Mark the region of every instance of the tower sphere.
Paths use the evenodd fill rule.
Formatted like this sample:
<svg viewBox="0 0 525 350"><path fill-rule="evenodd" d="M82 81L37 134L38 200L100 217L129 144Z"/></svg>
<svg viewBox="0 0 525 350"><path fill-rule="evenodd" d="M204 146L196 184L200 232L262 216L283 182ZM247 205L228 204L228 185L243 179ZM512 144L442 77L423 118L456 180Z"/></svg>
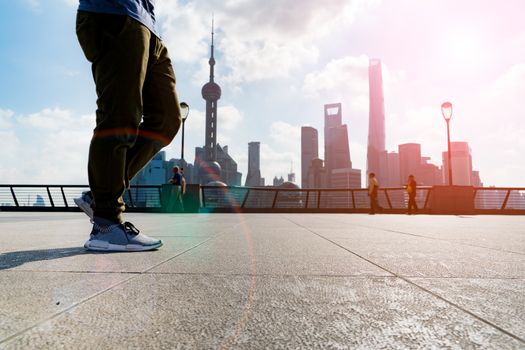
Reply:
<svg viewBox="0 0 525 350"><path fill-rule="evenodd" d="M203 99L207 100L208 101L212 101L220 99L221 95L221 89L219 85L212 81L210 81L203 86L201 91Z"/></svg>

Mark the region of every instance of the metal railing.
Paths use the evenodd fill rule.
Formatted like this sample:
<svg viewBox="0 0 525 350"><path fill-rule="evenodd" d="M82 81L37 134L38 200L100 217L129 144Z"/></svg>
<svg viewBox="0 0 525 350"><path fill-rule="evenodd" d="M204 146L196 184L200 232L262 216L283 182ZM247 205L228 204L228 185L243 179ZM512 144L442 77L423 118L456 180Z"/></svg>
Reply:
<svg viewBox="0 0 525 350"><path fill-rule="evenodd" d="M78 197L85 191L89 190L88 185L4 185L0 184L0 210L27 210L44 211L48 210L53 211L74 211L78 210L73 199ZM129 211L161 211L161 187L154 185L150 186L146 185L133 186L125 192L123 198Z"/></svg>
<svg viewBox="0 0 525 350"><path fill-rule="evenodd" d="M370 207L367 189L286 189L275 187L234 187L200 186L200 211L247 212L367 212ZM86 185L0 185L0 210L43 211L78 211L73 199L90 188ZM485 214L525 214L525 188L479 187L474 189L474 213ZM162 212L162 185L134 185L124 193L123 198L129 211L148 212ZM379 188L378 203L388 212L403 212L407 209L408 196L404 188ZM421 212L430 212L430 200L432 193L432 187L418 187L416 201Z"/></svg>
<svg viewBox="0 0 525 350"><path fill-rule="evenodd" d="M202 194L202 208L218 211L222 210L245 211L294 211L299 212L304 211L308 212L321 211L345 211L364 212L370 209L367 189L285 189L273 187L231 187L201 186ZM408 196L404 188L385 188L379 190L378 201L380 206L391 211L404 210L408 201ZM417 192L416 201L419 207L424 210L428 208L428 203L431 187L420 187Z"/></svg>
<svg viewBox="0 0 525 350"><path fill-rule="evenodd" d="M202 208L212 211L263 212L277 212L281 211L294 212L365 212L371 209L367 189L353 189L349 188L337 189L287 189L271 187L231 187L201 186L202 196ZM525 188L511 188L479 187L473 189L475 213L484 214L505 214L509 213L518 214L525 214ZM379 205L384 208L386 212L405 212L408 204L408 195L405 188L380 188L378 195ZM432 193L432 187L418 187L416 202L421 212L430 212L430 200Z"/></svg>

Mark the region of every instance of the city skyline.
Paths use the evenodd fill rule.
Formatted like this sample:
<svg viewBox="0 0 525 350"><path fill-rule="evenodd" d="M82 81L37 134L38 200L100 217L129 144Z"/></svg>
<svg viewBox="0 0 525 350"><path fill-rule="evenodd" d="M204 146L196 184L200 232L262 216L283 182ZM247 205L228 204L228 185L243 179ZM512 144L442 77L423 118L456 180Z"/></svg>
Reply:
<svg viewBox="0 0 525 350"><path fill-rule="evenodd" d="M449 99L455 106L450 128L452 141L467 141L473 152L473 167L480 172L484 185L525 186L525 179L515 175L525 173L523 111L520 100L525 81L525 28L517 14L523 12L525 5L518 1L508 1L505 6L475 2L429 1L423 4L406 1L373 1L310 3L291 12L285 10L291 3L270 1L264 4L252 1L225 4L215 1L165 1L158 4L159 28L172 56L176 72L180 98L190 104L191 112L186 124L186 159L193 159L193 150L203 143L205 107L199 89L208 77L209 30L212 11L216 19L216 55L221 64L215 73L223 91L219 108L218 144L229 146L229 152L238 163L240 172L247 174L248 156L245 146L253 140L260 141L261 176L270 179L287 175L290 161L300 165L300 127L307 124L321 131L324 104L340 100L344 112L342 124L347 124L353 167L365 171L368 115L368 90L367 71L370 58L377 57L382 61L385 104L386 149L392 151L400 144L414 142L422 145L421 153L431 157L431 163L439 164L446 147L446 128L438 106ZM3 30L12 36L1 43L0 74L4 88L0 97L0 183L86 183L85 172L88 142L94 125L95 98L89 68L82 55L74 34L76 2L65 0L52 2L19 0L0 5ZM167 158L180 158L180 134L166 150ZM319 154L325 153L321 139Z"/></svg>

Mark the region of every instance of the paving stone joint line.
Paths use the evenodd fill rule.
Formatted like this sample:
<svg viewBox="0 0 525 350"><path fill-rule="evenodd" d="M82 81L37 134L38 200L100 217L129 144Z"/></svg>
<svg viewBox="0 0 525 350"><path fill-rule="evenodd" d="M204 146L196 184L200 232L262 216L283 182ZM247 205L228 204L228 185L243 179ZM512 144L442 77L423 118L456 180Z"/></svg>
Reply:
<svg viewBox="0 0 525 350"><path fill-rule="evenodd" d="M316 235L341 248L356 256L381 269L389 273L403 281L433 296L438 299L443 301L448 304L488 325L509 336L525 344L525 339L522 338L508 331L492 322L487 320L480 316L468 310L438 294L437 294L398 274L392 271L387 268L382 266L375 262L362 256L318 233L296 222L289 218L286 218L291 222L296 225L305 229Z"/></svg>

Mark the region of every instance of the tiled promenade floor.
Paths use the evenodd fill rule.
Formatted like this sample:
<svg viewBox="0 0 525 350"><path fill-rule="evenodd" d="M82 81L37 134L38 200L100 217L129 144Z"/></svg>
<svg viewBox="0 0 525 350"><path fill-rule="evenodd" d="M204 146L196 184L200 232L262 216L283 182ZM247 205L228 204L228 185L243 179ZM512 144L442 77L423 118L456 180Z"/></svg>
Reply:
<svg viewBox="0 0 525 350"><path fill-rule="evenodd" d="M128 214L127 218L145 233L164 239L165 245L158 251L139 253L88 253L81 247L91 229L88 220L80 213L0 213L0 349L311 349L447 348L458 349L525 349L525 216L428 216L337 214L185 214Z"/></svg>

